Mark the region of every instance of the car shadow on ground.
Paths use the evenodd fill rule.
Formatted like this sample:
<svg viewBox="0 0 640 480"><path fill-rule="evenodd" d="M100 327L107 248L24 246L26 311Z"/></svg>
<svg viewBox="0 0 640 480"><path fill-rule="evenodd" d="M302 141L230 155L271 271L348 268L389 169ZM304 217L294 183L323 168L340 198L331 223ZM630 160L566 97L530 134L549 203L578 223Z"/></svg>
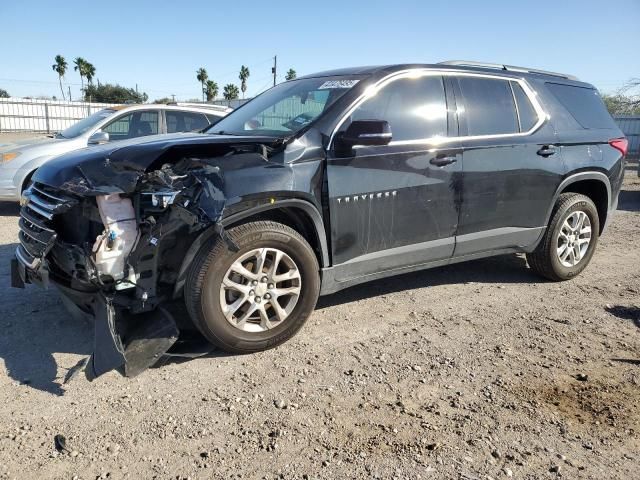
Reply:
<svg viewBox="0 0 640 480"><path fill-rule="evenodd" d="M640 307L634 306L613 305L615 306L605 307L605 310L609 313L621 319L632 321L636 327L640 329ZM617 362L635 365L640 365L640 359L618 358L613 358L610 360Z"/></svg>
<svg viewBox="0 0 640 480"><path fill-rule="evenodd" d="M621 319L633 321L636 327L640 328L640 307L634 306L629 306L615 305L611 306L605 307L605 310L609 313Z"/></svg>
<svg viewBox="0 0 640 480"><path fill-rule="evenodd" d="M12 202L0 201L0 216L19 216L20 206L18 202Z"/></svg>
<svg viewBox="0 0 640 480"><path fill-rule="evenodd" d="M619 195L618 204L618 210L621 210L635 212L640 211L640 190L622 190Z"/></svg>
<svg viewBox="0 0 640 480"><path fill-rule="evenodd" d="M512 254L461 263L399 275L355 286L327 296L321 297L316 308L321 309L352 302L372 297L398 292L442 285L474 282L481 283L501 284L510 283L529 283L545 281L528 268L525 256Z"/></svg>
<svg viewBox="0 0 640 480"><path fill-rule="evenodd" d="M3 287L0 291L0 327L2 331L0 338L0 358L3 362L8 376L16 382L55 395L62 395L64 391L61 384L62 379L58 378L59 367L53 355L60 353L87 355L91 353L93 338L93 328L86 322L74 320L66 311L54 289L44 290L28 284L24 290L11 288L10 260L18 244L0 245L0 275Z"/></svg>
<svg viewBox="0 0 640 480"><path fill-rule="evenodd" d="M61 369L54 358L58 354L90 355L93 348L93 326L87 322L74 319L65 309L53 288L46 291L30 284L23 290L10 288L10 272L9 263L17 244L0 245L0 274L4 279L5 288L0 291L0 327L4 330L0 340L0 357L4 362L8 376L18 383L55 395L64 395L63 379L79 364L70 364ZM317 309L351 302L377 295L444 284L469 282L490 283L528 283L541 280L526 268L526 260L521 256L509 255L408 274L355 287L320 299ZM227 355L211 346L200 334L192 330L182 330L180 340L154 367L159 368L172 364L187 362L197 358L219 358Z"/></svg>

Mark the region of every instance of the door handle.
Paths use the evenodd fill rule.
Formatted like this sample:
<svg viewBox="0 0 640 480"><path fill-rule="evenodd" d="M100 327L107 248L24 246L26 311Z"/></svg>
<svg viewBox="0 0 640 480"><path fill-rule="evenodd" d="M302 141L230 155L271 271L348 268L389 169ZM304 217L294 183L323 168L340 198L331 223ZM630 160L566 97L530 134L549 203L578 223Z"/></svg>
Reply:
<svg viewBox="0 0 640 480"><path fill-rule="evenodd" d="M430 164L440 167L441 167L452 164L458 161L456 157L435 157L430 160Z"/></svg>
<svg viewBox="0 0 640 480"><path fill-rule="evenodd" d="M555 154L556 150L555 146L551 145L544 145L537 151L537 155L544 157L548 157Z"/></svg>

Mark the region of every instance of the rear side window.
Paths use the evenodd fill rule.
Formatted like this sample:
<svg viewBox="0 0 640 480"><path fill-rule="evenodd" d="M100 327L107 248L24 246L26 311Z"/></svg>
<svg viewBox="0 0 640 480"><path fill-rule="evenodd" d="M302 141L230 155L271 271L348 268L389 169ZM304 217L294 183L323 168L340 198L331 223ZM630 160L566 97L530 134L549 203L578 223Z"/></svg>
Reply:
<svg viewBox="0 0 640 480"><path fill-rule="evenodd" d="M596 89L553 83L546 83L547 87L558 100L569 112L582 127L586 129L602 129L617 128L598 93Z"/></svg>
<svg viewBox="0 0 640 480"><path fill-rule="evenodd" d="M516 102L518 117L520 125L520 132L526 132L532 129L538 120L538 116L531 103L520 84L516 82L511 82L514 97Z"/></svg>
<svg viewBox="0 0 640 480"><path fill-rule="evenodd" d="M201 130L209 125L209 121L204 114L196 113L193 112L166 110L167 133L186 132Z"/></svg>
<svg viewBox="0 0 640 480"><path fill-rule="evenodd" d="M210 114L206 114L207 120L208 120L210 124L214 124L218 122L223 116L219 116Z"/></svg>
<svg viewBox="0 0 640 480"><path fill-rule="evenodd" d="M513 95L508 80L473 77L459 77L459 83L464 102L464 116L467 125L468 135L472 136L483 135L510 134L519 132L518 120Z"/></svg>
<svg viewBox="0 0 640 480"><path fill-rule="evenodd" d="M418 78L402 78L394 81L384 87L374 96L367 100L352 113L351 120L386 120L390 125L393 141L417 140L435 137L443 137L447 135L447 110L443 82L442 78L438 76L425 76Z"/></svg>

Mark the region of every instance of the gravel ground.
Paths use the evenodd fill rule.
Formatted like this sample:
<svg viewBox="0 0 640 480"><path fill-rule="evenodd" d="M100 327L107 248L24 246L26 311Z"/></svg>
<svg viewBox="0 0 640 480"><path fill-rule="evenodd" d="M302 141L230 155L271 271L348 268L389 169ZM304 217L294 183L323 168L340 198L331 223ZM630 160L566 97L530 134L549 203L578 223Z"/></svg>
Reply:
<svg viewBox="0 0 640 480"><path fill-rule="evenodd" d="M299 336L275 350L246 356L211 355L187 361L168 361L131 380L112 372L90 384L81 376L64 384L65 374L92 350L92 328L69 317L53 291L11 289L9 263L17 242L17 206L0 203L0 274L5 285L0 297L0 479L27 478L160 478L422 478L563 478L626 479L636 476L640 465L640 227L640 182L630 166L618 209L589 268L575 280L561 284L542 281L527 269L524 257L512 255L406 275L353 288L324 298ZM55 434L65 436L67 451L59 452L53 447Z"/></svg>

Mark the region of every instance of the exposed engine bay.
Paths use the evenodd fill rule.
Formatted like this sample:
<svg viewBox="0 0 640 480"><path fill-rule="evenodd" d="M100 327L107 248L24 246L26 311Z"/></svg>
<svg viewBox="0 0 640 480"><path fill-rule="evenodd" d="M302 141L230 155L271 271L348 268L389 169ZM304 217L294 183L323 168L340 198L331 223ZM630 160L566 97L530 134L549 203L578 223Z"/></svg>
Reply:
<svg viewBox="0 0 640 480"><path fill-rule="evenodd" d="M94 350L86 365L85 371L90 379L117 368L126 376L135 376L155 363L177 341L180 331L173 306L179 304L190 259L194 256L200 243L196 240L205 232L224 239L231 250L235 247L220 223L231 193L226 186L223 171L228 162L242 166L244 174L270 166L286 177L289 167L269 162L270 155L281 147L276 143L258 143L254 140L243 145L242 141L212 144L183 145L179 148L136 152L136 147L109 151L98 160L96 156L69 169L43 167L36 176L33 186L26 191L22 202L20 242L12 268L12 285L23 288L24 283L52 284L61 292L64 303L77 317L88 316L95 320ZM128 155L140 154L134 163Z"/></svg>

